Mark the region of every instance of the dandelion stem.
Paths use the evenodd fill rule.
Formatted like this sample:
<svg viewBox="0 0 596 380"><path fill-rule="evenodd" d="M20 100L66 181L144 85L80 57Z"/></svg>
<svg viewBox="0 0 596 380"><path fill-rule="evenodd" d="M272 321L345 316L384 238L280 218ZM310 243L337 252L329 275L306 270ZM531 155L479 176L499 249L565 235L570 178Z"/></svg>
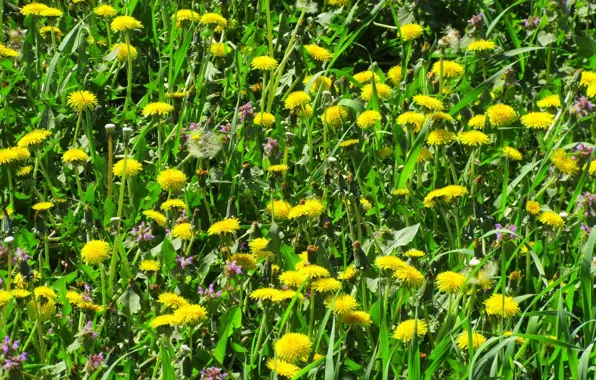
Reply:
<svg viewBox="0 0 596 380"><path fill-rule="evenodd" d="M73 139L72 146L75 147L76 145L77 140L81 122L82 116L82 110L78 112L78 115L76 123L75 131Z"/></svg>

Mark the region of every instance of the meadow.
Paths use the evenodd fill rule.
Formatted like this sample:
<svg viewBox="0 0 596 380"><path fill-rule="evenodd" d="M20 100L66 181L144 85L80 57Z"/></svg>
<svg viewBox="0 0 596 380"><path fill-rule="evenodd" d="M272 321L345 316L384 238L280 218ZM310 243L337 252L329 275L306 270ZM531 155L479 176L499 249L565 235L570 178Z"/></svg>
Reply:
<svg viewBox="0 0 596 380"><path fill-rule="evenodd" d="M29 2L6 0L0 6L0 379L244 379L561 379L584 380L596 378L596 300L594 290L596 229L596 161L594 156L596 76L596 6L584 0L458 1L412 0L220 0L216 1L84 0Z"/></svg>

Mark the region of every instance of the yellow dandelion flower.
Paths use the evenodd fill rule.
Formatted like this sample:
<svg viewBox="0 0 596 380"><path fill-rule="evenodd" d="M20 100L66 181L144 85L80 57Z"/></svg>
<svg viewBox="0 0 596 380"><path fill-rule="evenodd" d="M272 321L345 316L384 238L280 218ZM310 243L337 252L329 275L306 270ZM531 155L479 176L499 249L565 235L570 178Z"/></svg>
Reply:
<svg viewBox="0 0 596 380"><path fill-rule="evenodd" d="M408 265L404 265L396 270L392 276L398 279L407 286L416 287L420 287L424 281L424 277L420 271L413 267Z"/></svg>
<svg viewBox="0 0 596 380"><path fill-rule="evenodd" d="M288 362L298 362L301 358L309 356L312 351L313 344L310 338L306 335L299 333L285 333L275 344L275 352L277 357Z"/></svg>
<svg viewBox="0 0 596 380"><path fill-rule="evenodd" d="M307 104L303 107L298 107L290 111L291 113L296 115L307 119L312 117L313 115L313 109L311 105Z"/></svg>
<svg viewBox="0 0 596 380"><path fill-rule="evenodd" d="M371 71L365 71L354 74L353 77L358 83L363 84L373 81L372 80L374 74L375 82L375 84L379 82L381 78L375 73Z"/></svg>
<svg viewBox="0 0 596 380"><path fill-rule="evenodd" d="M429 110L439 111L443 111L444 107L443 103L439 100L430 96L426 95L417 95L413 97L414 102L418 105L423 107Z"/></svg>
<svg viewBox="0 0 596 380"><path fill-rule="evenodd" d="M390 82L395 86L399 86L401 82L402 76L402 66L400 65L396 65L389 69L387 76Z"/></svg>
<svg viewBox="0 0 596 380"><path fill-rule="evenodd" d="M310 94L316 94L321 86L323 91L327 91L331 88L332 84L332 80L331 78L320 75L314 81L311 86L309 90ZM306 76L303 80L303 84L308 85L308 84L311 80L313 76L308 75L310 76Z"/></svg>
<svg viewBox="0 0 596 380"><path fill-rule="evenodd" d="M537 201L533 200L529 200L526 204L526 211L531 215L537 215L540 211L541 206Z"/></svg>
<svg viewBox="0 0 596 380"><path fill-rule="evenodd" d="M89 157L82 149L74 148L70 149L64 153L62 157L62 161L73 165L85 163L89 158Z"/></svg>
<svg viewBox="0 0 596 380"><path fill-rule="evenodd" d="M278 67L279 64L277 60L271 57L267 56L258 56L260 57L255 57L251 62L251 66L253 70L269 71L274 70Z"/></svg>
<svg viewBox="0 0 596 380"><path fill-rule="evenodd" d="M442 202L450 202L454 199L462 196L468 193L467 189L461 186L455 185L450 185L443 188L434 190L428 193L423 202L424 207L430 208L434 207L437 203Z"/></svg>
<svg viewBox="0 0 596 380"><path fill-rule="evenodd" d="M424 123L425 119L423 115L417 112L412 111L408 111L398 116L397 121L402 127L411 129L415 132L419 132Z"/></svg>
<svg viewBox="0 0 596 380"><path fill-rule="evenodd" d="M114 18L110 26L112 31L121 32L126 32L134 30L143 28L143 24L131 16L123 15L125 16L119 16Z"/></svg>
<svg viewBox="0 0 596 380"><path fill-rule="evenodd" d="M203 306L199 305L189 304L181 307L175 310L173 314L178 320L179 325L186 326L195 326L203 320L207 318L208 314L207 310Z"/></svg>
<svg viewBox="0 0 596 380"><path fill-rule="evenodd" d="M180 92L167 93L166 96L167 99L181 99L185 97L189 94L189 91L178 91Z"/></svg>
<svg viewBox="0 0 596 380"><path fill-rule="evenodd" d="M436 146L445 145L452 142L456 140L456 135L452 132L446 130L439 129L431 131L427 136L426 139L427 144L431 146Z"/></svg>
<svg viewBox="0 0 596 380"><path fill-rule="evenodd" d="M253 299L270 300L274 297L278 295L279 291L278 289L268 288L261 288L253 291L249 296L249 298Z"/></svg>
<svg viewBox="0 0 596 380"><path fill-rule="evenodd" d="M132 158L126 158L126 176L131 177L138 175L142 170L142 164L136 160ZM113 167L113 174L119 177L123 175L124 169L124 159L120 159Z"/></svg>
<svg viewBox="0 0 596 380"><path fill-rule="evenodd" d="M422 26L418 24L405 24L400 27L400 35L403 41L411 41L416 39L423 35L423 31L424 31Z"/></svg>
<svg viewBox="0 0 596 380"><path fill-rule="evenodd" d="M291 287L299 287L303 282L307 280L307 278L305 274L299 271L286 271L279 275L279 280L285 285Z"/></svg>
<svg viewBox="0 0 596 380"><path fill-rule="evenodd" d="M456 293L460 291L465 281L465 276L451 271L446 271L448 272L443 272L436 276L436 280L437 288L442 292L451 294Z"/></svg>
<svg viewBox="0 0 596 380"><path fill-rule="evenodd" d="M182 223L177 225L172 229L171 233L173 237L182 239L183 240L189 240L193 237L192 227L190 223Z"/></svg>
<svg viewBox="0 0 596 380"><path fill-rule="evenodd" d="M237 253L233 255L232 255L229 260L231 262L236 262L236 264L241 266L243 270L250 270L255 269L257 264L256 257L256 256L252 254Z"/></svg>
<svg viewBox="0 0 596 380"><path fill-rule="evenodd" d="M331 59L332 55L330 51L326 49L315 44L310 44L308 45L304 45L305 49L312 58L319 61L327 61Z"/></svg>
<svg viewBox="0 0 596 380"><path fill-rule="evenodd" d="M483 129L485 125L486 121L486 116L483 114L473 116L469 121L467 125L475 129Z"/></svg>
<svg viewBox="0 0 596 380"><path fill-rule="evenodd" d="M489 121L492 126L497 127L502 127L507 126L511 124L517 120L517 115L514 109L508 105L502 104L497 104L488 108L486 112L488 116Z"/></svg>
<svg viewBox="0 0 596 380"><path fill-rule="evenodd" d="M543 108L557 108L561 107L561 104L559 95L553 94L555 95L551 95L547 96L540 100L536 103L538 107Z"/></svg>
<svg viewBox="0 0 596 380"><path fill-rule="evenodd" d="M425 252L412 248L405 252L404 255L405 257L414 258L419 258L425 256Z"/></svg>
<svg viewBox="0 0 596 380"><path fill-rule="evenodd" d="M166 216L161 213L157 211L149 210L145 210L147 211L143 211L143 215L147 216L149 218L154 221L159 225L163 227L167 226L166 225L167 220Z"/></svg>
<svg viewBox="0 0 596 380"><path fill-rule="evenodd" d="M591 84L596 83L596 72L588 71L582 71L581 75L580 84L582 86L588 86Z"/></svg>
<svg viewBox="0 0 596 380"><path fill-rule="evenodd" d="M375 83L376 93L379 100L384 100L388 99L391 95L392 90L390 86L382 83ZM372 82L365 85L362 89L361 96L361 100L368 101L372 100L373 88Z"/></svg>
<svg viewBox="0 0 596 380"><path fill-rule="evenodd" d="M186 206L183 200L179 199L169 199L161 204L160 209L164 211L168 211L173 208L180 210L182 210L186 209Z"/></svg>
<svg viewBox="0 0 596 380"><path fill-rule="evenodd" d="M459 133L457 137L460 142L465 145L470 146L479 146L484 145L489 143L490 141L489 137L485 134L479 131L474 130L472 131L466 131L468 132L463 131Z"/></svg>
<svg viewBox="0 0 596 380"><path fill-rule="evenodd" d="M37 129L39 130L34 130L26 134L18 141L17 146L22 148L26 148L40 144L46 140L51 134L51 132L47 130L41 130ZM15 153L15 158L18 158L16 152Z"/></svg>
<svg viewBox="0 0 596 380"><path fill-rule="evenodd" d="M269 203L266 208L267 213L269 214L273 213L275 219L285 220L289 218L291 206L289 203L283 200L274 200L273 203Z"/></svg>
<svg viewBox="0 0 596 380"><path fill-rule="evenodd" d="M19 53L15 50L8 47L2 44L0 44L0 59L13 58L18 57L19 55Z"/></svg>
<svg viewBox="0 0 596 380"><path fill-rule="evenodd" d="M462 334L459 335L457 341L457 346L461 349L466 351L469 347L470 342L469 339L469 334L466 329ZM485 343L487 339L481 333L472 332L472 345L474 349L478 349L481 345Z"/></svg>
<svg viewBox="0 0 596 380"><path fill-rule="evenodd" d="M331 278L323 278L314 280L311 284L311 289L317 292L321 292L321 293L325 292L338 291L341 287L341 282L335 279Z"/></svg>
<svg viewBox="0 0 596 380"><path fill-rule="evenodd" d="M84 262L89 265L89 264L94 265L99 264L108 259L111 255L111 248L108 242L97 240L91 240L85 244L81 251L81 256Z"/></svg>
<svg viewBox="0 0 596 380"><path fill-rule="evenodd" d="M33 170L33 166L29 165L21 168L16 172L19 177L24 177L30 175Z"/></svg>
<svg viewBox="0 0 596 380"><path fill-rule="evenodd" d="M303 91L295 91L288 95L285 101L285 108L288 109L293 110L297 108L301 108L307 105L311 101L311 97L307 93Z"/></svg>
<svg viewBox="0 0 596 380"><path fill-rule="evenodd" d="M459 64L453 61L447 60L443 60L443 78L452 78L461 76L464 72L464 68ZM433 66L431 72L437 76L439 76L441 71L441 62L436 62Z"/></svg>
<svg viewBox="0 0 596 380"><path fill-rule="evenodd" d="M210 50L211 54L216 57L225 57L230 51L230 49L227 43L223 42L222 43L218 42L213 42L211 45Z"/></svg>
<svg viewBox="0 0 596 380"><path fill-rule="evenodd" d="M320 217L319 216L324 213L325 209L321 201L317 199L309 199L296 206L291 208L289 212L289 218L294 219L302 216L306 216L312 218Z"/></svg>
<svg viewBox="0 0 596 380"><path fill-rule="evenodd" d="M137 58L138 54L137 49L133 46L129 44L128 46L126 43L120 43L113 45L112 52L117 51L116 55L116 59L121 62L125 62L129 59L128 58L130 52L131 59L134 60Z"/></svg>
<svg viewBox="0 0 596 380"><path fill-rule="evenodd" d="M103 4L105 5L101 5L96 8L95 8L93 12L98 16L105 18L112 17L116 16L117 12L112 6Z"/></svg>
<svg viewBox="0 0 596 380"><path fill-rule="evenodd" d="M177 11L175 15L172 15L172 20L176 19L177 24L185 21L198 22L200 19L200 15L196 12L189 9L181 9Z"/></svg>
<svg viewBox="0 0 596 380"><path fill-rule="evenodd" d="M50 209L55 206L54 205L52 202L41 202L34 204L32 207L33 210L38 211L45 211Z"/></svg>
<svg viewBox="0 0 596 380"><path fill-rule="evenodd" d="M417 319L410 319L402 322L397 326L392 337L405 343L410 342L413 338L415 333L421 339L428 331L428 325L424 321Z"/></svg>
<svg viewBox="0 0 596 380"><path fill-rule="evenodd" d="M354 279L356 274L359 271L353 266L349 266L343 271L338 273L338 278L339 280L343 280L345 281Z"/></svg>
<svg viewBox="0 0 596 380"><path fill-rule="evenodd" d="M217 222L210 226L208 230L208 236L214 235L233 234L237 232L240 228L240 223L238 219L233 217L231 218L227 218L223 220Z"/></svg>
<svg viewBox="0 0 596 380"><path fill-rule="evenodd" d="M250 249L253 254L259 253L266 250L270 240L266 238L260 237L262 238L256 238L252 240L248 243Z"/></svg>
<svg viewBox="0 0 596 380"><path fill-rule="evenodd" d="M268 112L260 112L255 115L254 120L254 124L268 128L272 126L275 122L275 116Z"/></svg>
<svg viewBox="0 0 596 380"><path fill-rule="evenodd" d="M340 322L343 323L354 326L369 326L372 322L370 314L366 312L362 311L351 311L340 316Z"/></svg>
<svg viewBox="0 0 596 380"><path fill-rule="evenodd" d="M349 115L348 108L344 106L339 105L335 105L326 109L324 113L323 118L324 122L333 127L338 127L348 120Z"/></svg>
<svg viewBox="0 0 596 380"><path fill-rule="evenodd" d="M176 326L180 324L180 322L177 317L176 317L172 314L168 314L166 315L161 315L156 317L150 322L150 326L154 329L165 326Z"/></svg>
<svg viewBox="0 0 596 380"><path fill-rule="evenodd" d="M508 158L512 161L519 161L523 159L522 153L517 150L517 149L510 147L505 147L501 149L504 156L504 157Z"/></svg>
<svg viewBox="0 0 596 380"><path fill-rule="evenodd" d="M174 309L189 305L189 302L181 296L175 293L166 292L159 295L157 302L167 307Z"/></svg>
<svg viewBox="0 0 596 380"><path fill-rule="evenodd" d="M47 5L40 3L35 3L35 2L23 6L21 9L21 14L26 16L29 15L39 16L43 16L43 13L49 8Z"/></svg>
<svg viewBox="0 0 596 380"><path fill-rule="evenodd" d="M40 28L39 32L42 38L46 39L51 38L52 33L53 33L55 38L58 39L62 38L64 35L62 31L57 27L53 26L43 26L45 27Z"/></svg>
<svg viewBox="0 0 596 380"><path fill-rule="evenodd" d="M475 51L480 52L491 51L495 49L496 48L496 44L492 41L490 41L481 39L472 42L468 45L467 50L470 51Z"/></svg>
<svg viewBox="0 0 596 380"><path fill-rule="evenodd" d="M160 263L158 261L154 260L143 260L139 265L139 270L144 271L150 272L152 271L156 272L159 271L160 267Z"/></svg>
<svg viewBox="0 0 596 380"><path fill-rule="evenodd" d="M381 270L388 270L395 271L401 268L407 264L400 259L394 256L378 256L375 260L375 266Z"/></svg>
<svg viewBox="0 0 596 380"><path fill-rule="evenodd" d="M357 139L349 139L351 140L346 140L342 141L339 145L339 147L345 148L350 147L355 145L360 141Z"/></svg>
<svg viewBox="0 0 596 380"><path fill-rule="evenodd" d="M8 303L13 297L13 295L9 292L4 290L0 290L0 306L4 306L8 304Z"/></svg>
<svg viewBox="0 0 596 380"><path fill-rule="evenodd" d="M565 224L564 220L561 216L554 212L550 211L544 211L538 218L539 221L543 224L553 227L560 228L558 227L563 227Z"/></svg>
<svg viewBox="0 0 596 380"><path fill-rule="evenodd" d="M330 275L329 271L325 268L317 265L311 265L313 264L305 266L299 270L300 274L304 275L305 276L309 279L325 278L330 276Z"/></svg>
<svg viewBox="0 0 596 380"><path fill-rule="evenodd" d="M282 360L269 359L266 364L269 369L274 372L279 376L288 378L292 378L300 372L300 368L292 363L286 362ZM338 1L336 0L329 0L332 1Z"/></svg>
<svg viewBox="0 0 596 380"><path fill-rule="evenodd" d="M333 312L341 316L354 311L358 308L358 304L355 298L350 295L343 294L337 296L333 305ZM327 305L331 305L332 300L333 302L333 297L330 296L325 302Z"/></svg>
<svg viewBox="0 0 596 380"><path fill-rule="evenodd" d="M547 112L531 112L521 117L521 121L522 125L532 129L540 129L544 130L548 128L554 121L554 115Z"/></svg>
<svg viewBox="0 0 596 380"><path fill-rule="evenodd" d="M88 91L77 91L70 94L68 98L67 104L74 109L78 111L89 110L93 110L98 104L96 96L92 93Z"/></svg>
<svg viewBox="0 0 596 380"><path fill-rule="evenodd" d="M520 313L520 309L518 303L514 301L512 297L502 295L497 293L488 298L484 303L486 310L487 314L491 315L495 315L502 316L505 318L509 318L516 315Z"/></svg>
<svg viewBox="0 0 596 380"><path fill-rule="evenodd" d="M28 291L24 289L15 289L11 291L11 293L14 298L21 299L25 298L31 295L31 292Z"/></svg>
<svg viewBox="0 0 596 380"><path fill-rule="evenodd" d="M558 170L562 173L568 175L575 175L580 169L577 161L570 157L564 149L556 149L552 154L550 158L551 161Z"/></svg>
<svg viewBox="0 0 596 380"><path fill-rule="evenodd" d="M169 113L174 110L173 106L166 103L160 102L148 103L144 108L142 112L143 116L158 116L165 115Z"/></svg>
<svg viewBox="0 0 596 380"><path fill-rule="evenodd" d="M416 161L418 163L422 163L428 161L432 158L432 153L427 149L423 147L420 151Z"/></svg>
<svg viewBox="0 0 596 380"><path fill-rule="evenodd" d="M218 14L214 13L207 13L203 15L202 15L199 21L203 24L211 26L217 26L221 28L225 28L228 24L228 22L225 18Z"/></svg>
<svg viewBox="0 0 596 380"><path fill-rule="evenodd" d="M521 337L517 337L515 340L515 342L519 344L523 344L525 341L525 339ZM503 334L504 337L510 337L514 335L515 334L511 331L505 331Z"/></svg>
<svg viewBox="0 0 596 380"><path fill-rule="evenodd" d="M186 175L181 171L177 169L166 169L159 174L157 178L157 182L164 191L173 192L180 191L185 187L186 183Z"/></svg>
<svg viewBox="0 0 596 380"><path fill-rule="evenodd" d="M372 110L367 110L360 114L357 120L357 123L359 127L363 129L367 129L372 127L377 124L376 123L381 121L382 117L380 113L378 111Z"/></svg>

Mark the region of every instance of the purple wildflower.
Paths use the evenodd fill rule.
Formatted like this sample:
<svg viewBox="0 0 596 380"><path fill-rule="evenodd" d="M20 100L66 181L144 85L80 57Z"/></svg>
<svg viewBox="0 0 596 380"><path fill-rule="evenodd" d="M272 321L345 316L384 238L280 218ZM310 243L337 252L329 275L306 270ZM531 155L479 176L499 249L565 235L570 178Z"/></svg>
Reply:
<svg viewBox="0 0 596 380"><path fill-rule="evenodd" d="M200 380L223 380L227 378L228 374L222 369L214 367L210 367L200 372L201 376Z"/></svg>
<svg viewBox="0 0 596 380"><path fill-rule="evenodd" d="M185 257L178 255L177 254L176 260L182 269L186 269L185 268L193 263L193 257Z"/></svg>
<svg viewBox="0 0 596 380"><path fill-rule="evenodd" d="M279 144L277 140L273 139L270 137L268 137L267 143L263 144L263 146L264 152L266 156L279 156Z"/></svg>
<svg viewBox="0 0 596 380"><path fill-rule="evenodd" d="M2 342L2 356L0 356L0 367L6 370L11 371L19 371L22 367L22 362L27 361L27 353L23 352L19 354L17 351L19 348L19 340L11 341L9 336L6 336Z"/></svg>
<svg viewBox="0 0 596 380"><path fill-rule="evenodd" d="M226 265L225 272L228 277L232 277L235 275L239 275L243 273L242 270L242 266L236 264L235 260L231 262L226 262Z"/></svg>
<svg viewBox="0 0 596 380"><path fill-rule="evenodd" d="M586 97L582 96L582 97L576 100L574 106L577 113L582 117L584 117L588 115L592 110L593 105L592 104Z"/></svg>
<svg viewBox="0 0 596 380"><path fill-rule="evenodd" d="M504 227L500 224L496 223L495 226L496 229L504 230L508 230L512 232L509 234L501 232L496 233L497 241L498 242L502 242L500 241L511 239L515 239L515 237L514 233L517 232L517 227L513 224L504 226Z"/></svg>
<svg viewBox="0 0 596 380"><path fill-rule="evenodd" d="M145 222L142 222L141 224L137 226L132 228L131 234L134 238L136 235L136 242L138 243L142 241L151 241L155 238L153 237L155 236L151 235L151 230L150 226L145 224Z"/></svg>
<svg viewBox="0 0 596 380"><path fill-rule="evenodd" d="M254 116L254 112L251 101L248 102L248 103L238 108L238 118L241 122L246 119L251 117Z"/></svg>
<svg viewBox="0 0 596 380"><path fill-rule="evenodd" d="M88 373L93 372L97 370L103 362L104 361L104 357L102 352L98 353L100 354L94 354L89 356L87 363L85 368Z"/></svg>
<svg viewBox="0 0 596 380"><path fill-rule="evenodd" d="M474 15L469 21L472 26L481 26L481 25L483 22L483 14L482 12L477 15Z"/></svg>
<svg viewBox="0 0 596 380"><path fill-rule="evenodd" d="M200 285L198 288L198 293L203 296L206 300L210 300L221 297L222 291L223 290L218 290L217 293L214 289L214 285L212 282L207 289L203 289Z"/></svg>

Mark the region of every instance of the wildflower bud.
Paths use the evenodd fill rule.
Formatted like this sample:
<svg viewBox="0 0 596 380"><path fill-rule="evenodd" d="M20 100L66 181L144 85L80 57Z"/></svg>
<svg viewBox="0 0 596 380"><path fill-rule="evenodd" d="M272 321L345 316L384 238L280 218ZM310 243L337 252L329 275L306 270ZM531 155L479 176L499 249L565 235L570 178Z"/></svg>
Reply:
<svg viewBox="0 0 596 380"><path fill-rule="evenodd" d="M352 245L352 247L356 249L360 249L361 247L361 243L359 241L355 241Z"/></svg>
<svg viewBox="0 0 596 380"><path fill-rule="evenodd" d="M12 244L14 242L14 238L13 236L9 236L4 239L4 243L8 245Z"/></svg>
<svg viewBox="0 0 596 380"><path fill-rule="evenodd" d="M120 221L122 219L119 217L112 217L110 220L111 223L115 223Z"/></svg>
<svg viewBox="0 0 596 380"><path fill-rule="evenodd" d="M478 259L474 258L473 258L469 261L469 265L472 267L474 267L480 264L480 261Z"/></svg>
<svg viewBox="0 0 596 380"><path fill-rule="evenodd" d="M322 94L324 97L331 97L331 92L329 91L323 91Z"/></svg>
<svg viewBox="0 0 596 380"><path fill-rule="evenodd" d="M327 158L328 162L332 163L337 162L337 159L335 157L331 156Z"/></svg>
<svg viewBox="0 0 596 380"><path fill-rule="evenodd" d="M560 212L559 215L560 216L563 218L567 218L569 215L568 213L563 211L564 212Z"/></svg>
<svg viewBox="0 0 596 380"><path fill-rule="evenodd" d="M521 271L514 271L510 273L509 278L512 281L516 281L520 280L521 276Z"/></svg>
<svg viewBox="0 0 596 380"><path fill-rule="evenodd" d="M124 137L128 137L129 136L133 133L133 129L129 127L124 127L122 131L124 136Z"/></svg>
<svg viewBox="0 0 596 380"><path fill-rule="evenodd" d="M115 125L110 123L105 125L106 132L110 135L114 133L115 127Z"/></svg>

